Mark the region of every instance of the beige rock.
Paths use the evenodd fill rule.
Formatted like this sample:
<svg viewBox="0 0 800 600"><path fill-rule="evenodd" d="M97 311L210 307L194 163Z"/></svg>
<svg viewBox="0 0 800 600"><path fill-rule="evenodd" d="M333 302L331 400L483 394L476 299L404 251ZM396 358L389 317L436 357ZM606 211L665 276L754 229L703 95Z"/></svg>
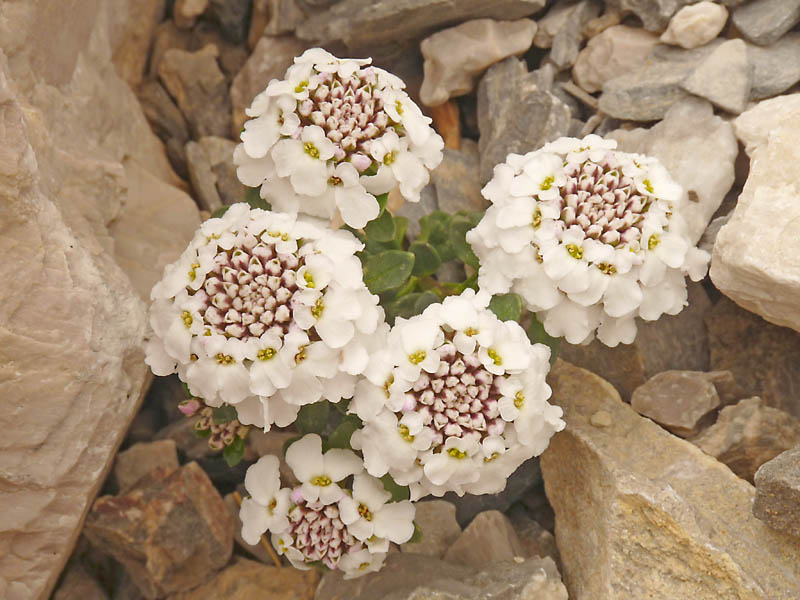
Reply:
<svg viewBox="0 0 800 600"><path fill-rule="evenodd" d="M528 18L515 21L497 21L490 19L479 19L439 31L423 40L420 47L424 59L424 78L420 94L423 104L436 107L451 98L467 94L473 90L476 79L487 67L508 57L521 54L530 48L536 29L536 23Z"/></svg>
<svg viewBox="0 0 800 600"><path fill-rule="evenodd" d="M108 600L108 596L95 579L91 577L80 563L76 563L68 565L62 580L53 595L52 600Z"/></svg>
<svg viewBox="0 0 800 600"><path fill-rule="evenodd" d="M270 0L253 0L249 33L248 31L247 47L252 52L260 39L264 34L265 30L270 19Z"/></svg>
<svg viewBox="0 0 800 600"><path fill-rule="evenodd" d="M657 36L644 30L623 25L610 27L591 39L579 54L572 71L576 83L587 92L593 93L601 90L605 82L632 71L643 65L649 52L659 41Z"/></svg>
<svg viewBox="0 0 800 600"><path fill-rule="evenodd" d="M137 96L147 119L157 136L164 142L171 165L183 178L188 175L184 145L189 139L188 126L184 117L167 92L159 82L154 80L148 80L141 85L137 91Z"/></svg>
<svg viewBox="0 0 800 600"><path fill-rule="evenodd" d="M732 113L741 113L746 107L750 96L753 74L752 67L748 60L747 44L742 39L733 39L720 44L707 58L700 63L681 85L684 90L707 99L722 109Z"/></svg>
<svg viewBox="0 0 800 600"><path fill-rule="evenodd" d="M124 493L136 484L136 482L156 468L163 467L174 470L179 467L176 444L173 440L161 440L147 443L137 443L126 450L117 454L114 467L113 474L120 493Z"/></svg>
<svg viewBox="0 0 800 600"><path fill-rule="evenodd" d="M756 495L753 506L753 514L774 529L778 531L786 532L800 539L800 444L793 449L788 450L762 465L755 474Z"/></svg>
<svg viewBox="0 0 800 600"><path fill-rule="evenodd" d="M210 581L190 591L169 596L169 600L208 600L212 599L251 600L312 600L319 576L316 570L303 571L292 568L283 568L269 567L257 562L238 557L233 564L221 571Z"/></svg>
<svg viewBox="0 0 800 600"><path fill-rule="evenodd" d="M461 535L461 528L456 519L456 506L449 502L444 500L430 500L416 504L415 522L421 530L423 538L420 542L402 544L401 550L407 553L422 554L439 558L443 556L446 551Z"/></svg>
<svg viewBox="0 0 800 600"><path fill-rule="evenodd" d="M254 97L265 89L270 80L274 78L283 79L287 68L293 63L294 57L300 55L308 46L304 43L291 36L277 38L267 37L261 38L239 74L234 78L230 91L230 98L233 109L233 119L231 134L234 139L238 139L246 119L245 109L250 106Z"/></svg>
<svg viewBox="0 0 800 600"><path fill-rule="evenodd" d="M148 69L148 76L154 79L158 77L158 70L165 52L170 49L175 48L189 51L195 49L194 37L190 31L178 29L173 20L166 20L159 24L154 33L153 37Z"/></svg>
<svg viewBox="0 0 800 600"><path fill-rule="evenodd" d="M567 429L555 435L541 459L547 495L556 513L556 538L571 599L629 600L633 598L710 598L791 600L800 589L800 547L792 537L775 532L750 514L755 489L719 462L637 414L623 402L610 384L586 371L559 360L550 375L554 401L564 408ZM601 409L612 414L613 426L601 430L589 424L589 417Z"/></svg>
<svg viewBox="0 0 800 600"><path fill-rule="evenodd" d="M173 7L173 18L176 25L182 29L190 29L196 22L198 18L205 12L208 7L208 0L176 0Z"/></svg>
<svg viewBox="0 0 800 600"><path fill-rule="evenodd" d="M148 376L140 346L146 325L145 305L141 299L169 261L175 260L189 238L184 232L200 222L190 198L171 185L177 180L132 91L117 73L111 57L128 13L112 0L49 2L41 0L13 0L0 4L0 226L0 242L6 262L0 270L7 284L0 321L0 379L6 411L0 421L5 431L0 449L0 597L10 600L47 598L73 546L86 510L109 470L113 455L138 404ZM128 227L157 206L159 218L177 223L166 240L150 229ZM135 271L119 264L119 245L135 246L140 254ZM136 197L142 179L152 180L153 197Z"/></svg>
<svg viewBox="0 0 800 600"><path fill-rule="evenodd" d="M725 464L740 477L752 483L756 472L761 465L787 450L800 443L800 420L780 410L765 406L760 398L755 397L742 400L735 405L726 407L721 410L716 423L690 441L706 453Z"/></svg>
<svg viewBox="0 0 800 600"><path fill-rule="evenodd" d="M668 28L660 37L661 42L680 46L689 49L701 46L709 42L719 34L727 22L728 12L725 6L706 0L699 3L683 7L671 18Z"/></svg>
<svg viewBox="0 0 800 600"><path fill-rule="evenodd" d="M490 510L479 513L466 528L444 555L444 560L476 568L498 561L511 560L524 554L524 550L511 522L504 514L496 510Z"/></svg>
<svg viewBox="0 0 800 600"><path fill-rule="evenodd" d="M198 142L189 142L186 146L186 153L190 178L199 206L203 209L213 213L217 209L222 206L244 201L245 197L245 187L238 180L232 158L236 143L228 139L210 136L201 138Z"/></svg>
<svg viewBox="0 0 800 600"><path fill-rule="evenodd" d="M297 0L269 0L269 20L264 31L268 35L275 36L293 32L297 26L305 20L306 14L298 4Z"/></svg>
<svg viewBox="0 0 800 600"><path fill-rule="evenodd" d="M749 176L729 221L720 230L715 242L710 275L716 287L743 307L774 323L800 331L800 311L797 300L800 294L800 236L795 235L800 222L800 187L796 175L796 166L800 160L800 149L796 142L800 133L800 93L763 101L734 120L734 129L751 159Z"/></svg>
<svg viewBox="0 0 800 600"><path fill-rule="evenodd" d="M163 0L142 0L132 3L127 0L108 0L110 21L109 34L113 53L112 60L120 77L135 89L142 81L154 30L164 17L166 4ZM71 23L80 23L77 19Z"/></svg>
<svg viewBox="0 0 800 600"><path fill-rule="evenodd" d="M509 514L515 531L521 544L523 556L528 558L537 557L551 557L557 564L559 560L556 543L553 534L535 520L527 516L513 514Z"/></svg>

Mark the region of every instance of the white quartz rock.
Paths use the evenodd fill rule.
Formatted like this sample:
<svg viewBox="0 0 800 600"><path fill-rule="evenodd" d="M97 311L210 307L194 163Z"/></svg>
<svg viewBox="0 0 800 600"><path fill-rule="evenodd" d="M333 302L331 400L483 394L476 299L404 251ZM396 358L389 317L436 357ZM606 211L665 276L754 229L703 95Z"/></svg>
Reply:
<svg viewBox="0 0 800 600"><path fill-rule="evenodd" d="M728 12L725 6L705 0L696 4L685 6L673 16L666 31L659 37L662 42L690 49L704 45L714 39L721 31L727 22Z"/></svg>

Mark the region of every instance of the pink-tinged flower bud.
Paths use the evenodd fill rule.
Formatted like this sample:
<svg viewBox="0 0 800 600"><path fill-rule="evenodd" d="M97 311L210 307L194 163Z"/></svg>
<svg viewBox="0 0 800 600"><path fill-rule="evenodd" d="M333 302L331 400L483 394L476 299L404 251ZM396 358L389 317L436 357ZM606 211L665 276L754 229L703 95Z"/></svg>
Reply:
<svg viewBox="0 0 800 600"><path fill-rule="evenodd" d="M188 417L195 415L200 409L202 405L196 398L192 398L183 401L179 403L178 408L182 414Z"/></svg>

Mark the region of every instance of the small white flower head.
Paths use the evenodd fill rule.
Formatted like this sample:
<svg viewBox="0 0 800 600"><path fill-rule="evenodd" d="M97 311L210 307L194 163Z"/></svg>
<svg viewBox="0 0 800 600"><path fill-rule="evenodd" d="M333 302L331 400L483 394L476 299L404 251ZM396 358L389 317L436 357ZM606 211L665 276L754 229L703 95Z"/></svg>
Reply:
<svg viewBox="0 0 800 600"><path fill-rule="evenodd" d="M350 442L362 451L366 470L376 478L388 473L401 485L410 485L413 500L428 494L441 495L448 491L463 493L497 493L505 487L506 479L525 460L544 451L553 433L563 428L561 408L549 404L550 389L545 382L551 352L544 344L531 345L523 329L514 321L501 322L488 308L489 295L467 290L459 296L448 297L440 304L430 305L422 314L408 320L398 319L388 338L386 351L373 353L373 361L381 366L366 370L367 380L360 382L350 407L364 422L364 429L355 433Z"/></svg>
<svg viewBox="0 0 800 600"><path fill-rule="evenodd" d="M287 450L286 460L301 484L294 489L279 488L278 462L276 457L264 457L248 469L245 486L252 497L244 500L240 513L243 523L243 537L247 543L256 544L263 533L271 531L273 545L280 554L285 555L295 568L308 569L314 563L320 563L329 568L343 571L347 579L381 569L391 542L405 543L413 536L415 509L410 501L392 502L380 481L364 473L360 458L350 450L331 449L323 454L319 435L310 434L293 443Z"/></svg>
<svg viewBox="0 0 800 600"><path fill-rule="evenodd" d="M655 158L615 151L616 142L591 135L582 139L562 138L524 156L512 154L495 171L482 193L492 204L477 227L466 235L480 261L479 287L491 294L514 292L520 294L551 336L564 337L571 343L588 343L595 335L608 346L633 342L636 334L635 317L653 321L663 314L678 314L687 303L685 275L696 281L705 277L709 254L690 245L686 223L681 215L682 190Z"/></svg>
<svg viewBox="0 0 800 600"><path fill-rule="evenodd" d="M258 95L246 112L251 118L246 124L234 156L239 178L246 186L261 187L261 194L278 210L303 213L329 219L339 212L344 222L354 228L361 228L380 213L376 197L398 186L401 193L408 201L419 202L421 189L429 182L429 172L442 161L443 140L430 126L430 121L403 90L404 84L399 78L369 64L370 60L339 59L319 48L306 51L287 72L284 80L272 80L265 91Z"/></svg>
<svg viewBox="0 0 800 600"><path fill-rule="evenodd" d="M165 275L152 291L151 325L155 334L147 344L147 362L158 376L177 371L192 393L213 407L226 403L236 407L240 423L267 428L273 423L284 427L293 422L301 406L324 399L334 402L352 395L357 376L367 367L367 346L384 318L376 300L363 283L360 262L354 253L363 247L350 233L322 228L289 215L249 208L245 203L232 206L223 217L207 220L179 260L165 269Z"/></svg>

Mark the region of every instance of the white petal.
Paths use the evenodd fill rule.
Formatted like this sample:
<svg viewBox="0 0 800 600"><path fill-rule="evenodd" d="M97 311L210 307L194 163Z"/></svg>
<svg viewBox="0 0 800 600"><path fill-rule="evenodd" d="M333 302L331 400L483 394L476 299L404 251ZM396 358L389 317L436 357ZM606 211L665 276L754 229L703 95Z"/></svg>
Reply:
<svg viewBox="0 0 800 600"><path fill-rule="evenodd" d="M322 452L321 438L315 434L309 434L290 445L286 452L285 456L286 462L293 471L298 480L302 482L307 482L313 477L324 474L323 468L324 464Z"/></svg>
<svg viewBox="0 0 800 600"><path fill-rule="evenodd" d="M262 457L254 464L249 467L245 476L245 486L249 494L261 505L267 506L275 495L280 487L279 460L276 456L268 455Z"/></svg>

